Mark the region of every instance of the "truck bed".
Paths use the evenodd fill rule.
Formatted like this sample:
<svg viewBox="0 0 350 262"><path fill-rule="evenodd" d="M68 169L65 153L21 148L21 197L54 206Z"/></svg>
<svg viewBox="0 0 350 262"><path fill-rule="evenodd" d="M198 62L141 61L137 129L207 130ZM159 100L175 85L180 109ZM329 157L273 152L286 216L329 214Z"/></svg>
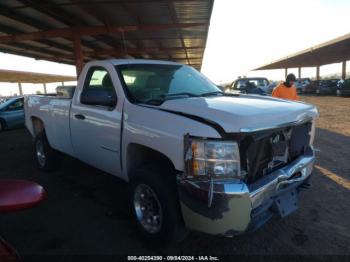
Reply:
<svg viewBox="0 0 350 262"><path fill-rule="evenodd" d="M72 99L63 97L64 96L49 94L51 95L30 95L25 97L24 107L25 111L25 124L32 136L35 137L37 131L34 127L34 123L36 120L42 121L45 127L47 138L51 147L62 152L72 155L72 147L70 137L70 110Z"/></svg>

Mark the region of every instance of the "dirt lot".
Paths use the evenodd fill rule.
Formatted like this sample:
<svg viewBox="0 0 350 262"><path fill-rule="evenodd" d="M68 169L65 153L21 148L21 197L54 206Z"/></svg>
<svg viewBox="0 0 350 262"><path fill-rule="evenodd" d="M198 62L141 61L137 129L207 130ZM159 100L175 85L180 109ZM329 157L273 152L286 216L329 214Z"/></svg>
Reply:
<svg viewBox="0 0 350 262"><path fill-rule="evenodd" d="M290 255L345 255L350 256L350 113L350 98L324 97L304 97L303 100L316 104L319 108L321 117L319 121L315 146L317 150L317 166L312 179L313 187L301 195L300 209L285 219L271 221L253 234L237 237L233 239L214 237L191 232L185 241L167 248L155 248L142 243L135 233L127 207L127 184L69 157L63 157L61 169L51 174L40 173L36 168L33 158L31 136L23 129L8 131L0 134L0 178L23 178L36 181L44 186L48 192L48 197L44 203L35 208L13 214L1 214L0 219L0 234L16 247L22 255L42 255L49 261L61 255L62 261L66 261L67 255L77 258L81 255L95 255L95 261L100 261L102 255L150 255L160 254L241 255L257 254ZM316 256L320 259L327 258L327 256ZM299 256L292 259L298 261Z"/></svg>
<svg viewBox="0 0 350 262"><path fill-rule="evenodd" d="M321 117L317 120L317 127L348 136L350 136L350 98L346 97L339 97L325 96L321 97L313 96L305 96L301 98L306 102L314 104L318 107L319 111Z"/></svg>

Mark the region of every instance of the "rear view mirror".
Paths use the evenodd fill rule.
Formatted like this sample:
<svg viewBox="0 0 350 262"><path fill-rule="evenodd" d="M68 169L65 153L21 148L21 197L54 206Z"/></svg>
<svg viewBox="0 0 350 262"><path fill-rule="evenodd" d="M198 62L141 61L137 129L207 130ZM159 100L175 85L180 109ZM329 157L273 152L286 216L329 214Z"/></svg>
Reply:
<svg viewBox="0 0 350 262"><path fill-rule="evenodd" d="M110 107L115 107L117 103L117 98L113 89L94 88L92 89L88 89L83 91L80 98L82 104L93 105L105 106Z"/></svg>

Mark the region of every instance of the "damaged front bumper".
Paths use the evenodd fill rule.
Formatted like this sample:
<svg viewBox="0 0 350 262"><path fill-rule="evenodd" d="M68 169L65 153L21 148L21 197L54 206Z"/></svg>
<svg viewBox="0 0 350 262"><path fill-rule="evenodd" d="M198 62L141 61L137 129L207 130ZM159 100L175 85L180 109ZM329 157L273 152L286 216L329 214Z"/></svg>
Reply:
<svg viewBox="0 0 350 262"><path fill-rule="evenodd" d="M271 173L253 184L248 185L238 180L235 181L229 180L224 181L191 179L178 176L178 188L180 199L180 203L185 224L190 229L210 234L229 236L237 235L258 228L269 220L278 209L281 216L284 216L283 208L288 211L289 210L288 214L297 208L297 202L293 200L293 207L287 206L291 204L281 204L279 197L289 192L293 195L296 190L306 183L312 172L313 166L315 159L313 149L309 146L304 154L291 163L284 167ZM277 209L276 205L280 205Z"/></svg>

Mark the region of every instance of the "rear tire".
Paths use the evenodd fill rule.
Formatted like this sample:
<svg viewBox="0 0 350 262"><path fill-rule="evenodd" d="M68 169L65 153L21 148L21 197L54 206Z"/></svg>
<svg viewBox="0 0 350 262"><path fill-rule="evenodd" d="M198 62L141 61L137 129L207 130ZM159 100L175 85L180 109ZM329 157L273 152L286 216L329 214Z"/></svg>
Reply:
<svg viewBox="0 0 350 262"><path fill-rule="evenodd" d="M39 169L47 172L52 171L56 169L58 165L59 159L58 153L50 146L46 136L45 132L40 132L36 137L34 142L35 154L37 165Z"/></svg>
<svg viewBox="0 0 350 262"><path fill-rule="evenodd" d="M171 243L178 242L184 239L187 233L183 220L178 199L178 195L176 185L176 179L175 174L171 174L171 172L168 168L150 167L140 169L131 181L131 206L134 222L140 234L147 243L167 245Z"/></svg>

